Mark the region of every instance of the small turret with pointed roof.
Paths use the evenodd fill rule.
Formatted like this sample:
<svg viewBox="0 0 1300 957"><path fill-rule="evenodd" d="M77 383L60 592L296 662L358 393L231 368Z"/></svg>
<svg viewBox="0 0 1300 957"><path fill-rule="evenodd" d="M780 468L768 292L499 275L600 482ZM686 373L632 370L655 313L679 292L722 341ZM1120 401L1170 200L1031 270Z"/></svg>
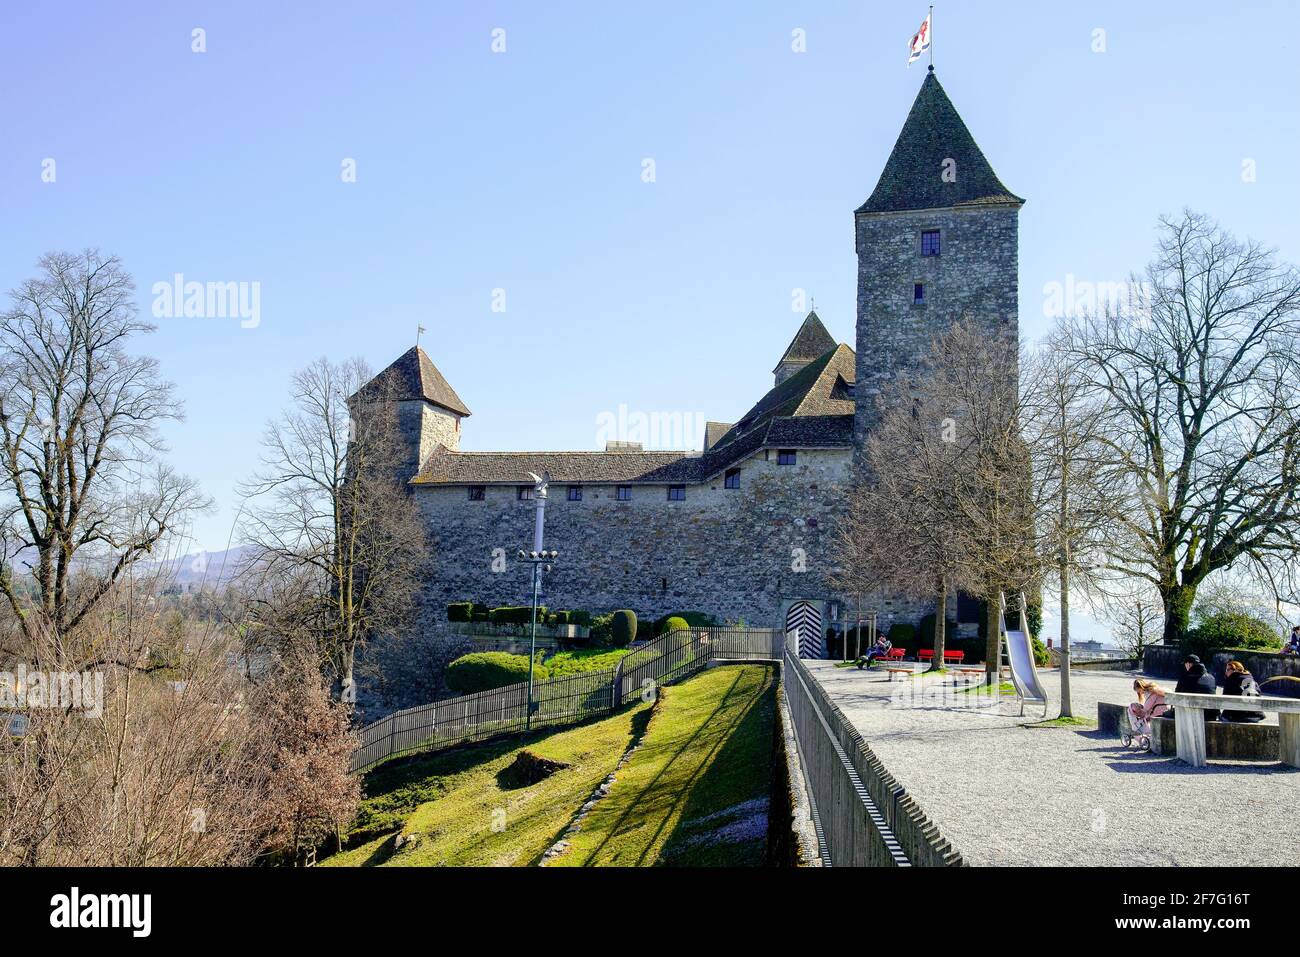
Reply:
<svg viewBox="0 0 1300 957"><path fill-rule="evenodd" d="M398 425L410 450L403 465L407 478L414 477L427 457L440 446L458 451L461 419L471 414L468 408L425 352L417 345L407 351L363 386L351 399L355 402L381 401L397 403Z"/></svg>
<svg viewBox="0 0 1300 957"><path fill-rule="evenodd" d="M986 335L1018 338L1018 212L1025 201L1002 184L933 71L926 75L871 196L854 212L858 261L857 366L855 442L860 461L866 438L878 420L877 396L893 377L920 374L934 340L962 318L975 323Z"/></svg>
<svg viewBox="0 0 1300 957"><path fill-rule="evenodd" d="M774 369L775 385L779 385L811 362L821 357L827 352L836 348L837 344L815 312L810 311Z"/></svg>

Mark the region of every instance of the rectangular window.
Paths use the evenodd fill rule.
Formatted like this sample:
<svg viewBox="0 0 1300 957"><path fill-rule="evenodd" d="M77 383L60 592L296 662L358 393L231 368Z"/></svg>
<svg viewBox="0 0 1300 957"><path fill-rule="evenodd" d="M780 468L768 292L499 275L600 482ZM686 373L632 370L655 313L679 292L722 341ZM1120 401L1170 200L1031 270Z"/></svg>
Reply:
<svg viewBox="0 0 1300 957"><path fill-rule="evenodd" d="M567 501L582 501L582 486L570 485L567 489Z"/></svg>
<svg viewBox="0 0 1300 957"><path fill-rule="evenodd" d="M534 490L533 486L517 486L517 499L522 501L525 500L531 500L533 497Z"/></svg>
<svg viewBox="0 0 1300 957"><path fill-rule="evenodd" d="M685 485L670 485L668 488L668 500L673 501L680 501L685 499Z"/></svg>
<svg viewBox="0 0 1300 957"><path fill-rule="evenodd" d="M921 256L936 256L940 255L940 230L924 230L921 235Z"/></svg>
<svg viewBox="0 0 1300 957"><path fill-rule="evenodd" d="M921 305L925 303L925 293L924 284L920 283L914 283L913 299L914 305Z"/></svg>
<svg viewBox="0 0 1300 957"><path fill-rule="evenodd" d="M468 493L469 500L474 501L481 501L485 499L485 486L479 485L472 485L474 486L469 486Z"/></svg>
<svg viewBox="0 0 1300 957"><path fill-rule="evenodd" d="M728 489L735 489L740 487L740 468L733 468L726 470L724 478L724 487Z"/></svg>
<svg viewBox="0 0 1300 957"><path fill-rule="evenodd" d="M778 450L778 465L787 466L792 466L796 464L796 451L791 449Z"/></svg>
<svg viewBox="0 0 1300 957"><path fill-rule="evenodd" d="M630 486L618 486L616 490L616 501L630 501L632 497L632 491Z"/></svg>

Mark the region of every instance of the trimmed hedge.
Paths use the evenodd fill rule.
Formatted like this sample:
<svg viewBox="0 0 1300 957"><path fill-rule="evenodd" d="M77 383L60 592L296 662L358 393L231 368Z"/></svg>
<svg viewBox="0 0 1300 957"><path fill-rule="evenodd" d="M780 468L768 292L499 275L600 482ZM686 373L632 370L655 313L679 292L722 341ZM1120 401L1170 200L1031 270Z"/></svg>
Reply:
<svg viewBox="0 0 1300 957"><path fill-rule="evenodd" d="M672 616L662 620L664 624L657 630L660 635L679 630L683 631L688 629L692 626L684 617Z"/></svg>
<svg viewBox="0 0 1300 957"><path fill-rule="evenodd" d="M611 638L615 647L625 647L631 643L637 635L638 625L636 613L630 610L624 609L613 612L611 627Z"/></svg>
<svg viewBox="0 0 1300 957"><path fill-rule="evenodd" d="M503 652L477 652L457 658L446 667L445 682L448 688L460 694L470 694L528 681L529 656L511 654ZM534 680L543 680L549 676L546 667L539 662L534 667Z"/></svg>
<svg viewBox="0 0 1300 957"><path fill-rule="evenodd" d="M906 622L895 622L888 630L887 637L894 647L901 647L914 654L918 647L917 629L913 624ZM864 629L864 641L866 635Z"/></svg>
<svg viewBox="0 0 1300 957"><path fill-rule="evenodd" d="M475 608L474 603L470 601L456 602L447 605L447 620L450 622L470 622Z"/></svg>
<svg viewBox="0 0 1300 957"><path fill-rule="evenodd" d="M654 629L656 634L664 633L666 623L672 618L677 618L685 621L687 627L697 628L708 627L715 627L719 624L714 617L706 613L695 611L673 611L658 618L654 623Z"/></svg>
<svg viewBox="0 0 1300 957"><path fill-rule="evenodd" d="M491 609L488 620L495 624L529 624L532 619L532 606L504 606ZM545 606L539 605L537 609L538 617L538 623L545 623L548 610Z"/></svg>

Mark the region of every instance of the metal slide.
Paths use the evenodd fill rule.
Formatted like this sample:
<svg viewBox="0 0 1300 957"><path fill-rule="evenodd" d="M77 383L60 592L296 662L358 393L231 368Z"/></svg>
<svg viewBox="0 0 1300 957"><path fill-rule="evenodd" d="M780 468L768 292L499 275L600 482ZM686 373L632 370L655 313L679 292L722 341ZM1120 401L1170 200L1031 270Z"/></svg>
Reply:
<svg viewBox="0 0 1300 957"><path fill-rule="evenodd" d="M1026 701L1044 705L1044 719L1048 710L1048 698L1039 677L1028 632L1025 610L1025 599L1022 592L1019 597L1019 630L1007 630L1005 595L1000 593L1000 625L1004 639L1005 652L1011 671L1013 684L1021 703L1021 716Z"/></svg>

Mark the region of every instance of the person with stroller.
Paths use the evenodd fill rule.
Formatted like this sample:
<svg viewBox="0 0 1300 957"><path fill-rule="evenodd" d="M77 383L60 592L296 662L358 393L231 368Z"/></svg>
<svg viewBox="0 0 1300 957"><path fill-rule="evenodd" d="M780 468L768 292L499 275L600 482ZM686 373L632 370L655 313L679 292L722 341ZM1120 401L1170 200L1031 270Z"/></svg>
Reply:
<svg viewBox="0 0 1300 957"><path fill-rule="evenodd" d="M1152 729L1151 719L1165 714L1168 710L1163 689L1150 680L1137 678L1132 684L1138 700L1128 706L1129 726L1132 734L1123 736L1126 747L1131 737L1145 739L1144 743L1148 748Z"/></svg>
<svg viewBox="0 0 1300 957"><path fill-rule="evenodd" d="M1235 696L1256 697L1260 696L1259 684L1241 662L1234 659L1226 663L1223 696ZM1221 714L1223 721L1240 722L1261 722L1265 717L1264 712L1225 710Z"/></svg>
<svg viewBox="0 0 1300 957"><path fill-rule="evenodd" d="M885 657L892 650L892 643L881 633L875 643L856 663L859 670L864 668L871 669L876 658Z"/></svg>

